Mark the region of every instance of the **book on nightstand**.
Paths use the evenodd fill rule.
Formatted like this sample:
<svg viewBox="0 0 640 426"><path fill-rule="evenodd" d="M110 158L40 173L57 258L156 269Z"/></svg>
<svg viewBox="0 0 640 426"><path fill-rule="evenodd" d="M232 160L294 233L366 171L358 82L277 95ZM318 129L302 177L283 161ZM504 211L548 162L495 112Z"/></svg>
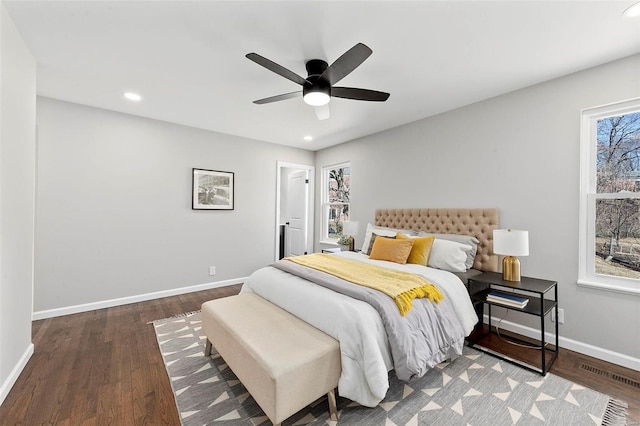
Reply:
<svg viewBox="0 0 640 426"><path fill-rule="evenodd" d="M495 303L501 304L512 307L523 308L528 304L529 298L521 297L515 294L510 294L499 292L491 291L487 296L486 300L490 302Z"/></svg>

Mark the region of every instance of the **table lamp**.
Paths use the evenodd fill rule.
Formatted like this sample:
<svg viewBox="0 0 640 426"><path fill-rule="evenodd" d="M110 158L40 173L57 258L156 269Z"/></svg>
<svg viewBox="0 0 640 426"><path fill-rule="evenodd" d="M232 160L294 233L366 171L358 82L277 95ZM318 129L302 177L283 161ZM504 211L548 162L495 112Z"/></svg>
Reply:
<svg viewBox="0 0 640 426"><path fill-rule="evenodd" d="M493 230L493 253L501 255L505 255L503 262L503 280L510 281L521 281L520 268L520 260L515 256L528 256L529 252L528 231L507 229Z"/></svg>
<svg viewBox="0 0 640 426"><path fill-rule="evenodd" d="M350 237L350 251L354 251L355 239L354 237L358 235L359 221L348 221L343 223L343 229L342 233Z"/></svg>

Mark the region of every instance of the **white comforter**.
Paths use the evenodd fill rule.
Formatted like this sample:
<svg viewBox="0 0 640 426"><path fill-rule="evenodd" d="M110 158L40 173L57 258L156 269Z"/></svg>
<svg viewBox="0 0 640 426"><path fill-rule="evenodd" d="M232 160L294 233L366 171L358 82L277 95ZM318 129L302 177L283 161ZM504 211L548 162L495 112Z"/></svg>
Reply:
<svg viewBox="0 0 640 426"><path fill-rule="evenodd" d="M388 389L388 372L393 366L386 334L382 321L377 311L367 303L335 292L273 267L265 267L252 274L246 281L242 288L241 292L254 292L335 338L340 342L342 371L338 386L339 394L365 406L374 407L384 398ZM457 316L466 335L470 333L478 320L465 287L457 276L445 271L412 264L402 265L391 262L372 260L365 255L353 252L342 252L335 255L389 268L415 273L424 277L437 286L452 303Z"/></svg>

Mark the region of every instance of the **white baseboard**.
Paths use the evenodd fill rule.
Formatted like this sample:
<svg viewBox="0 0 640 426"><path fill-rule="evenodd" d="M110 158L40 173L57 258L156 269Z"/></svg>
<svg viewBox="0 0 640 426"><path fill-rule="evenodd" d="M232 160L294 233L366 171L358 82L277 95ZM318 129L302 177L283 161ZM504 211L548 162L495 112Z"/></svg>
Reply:
<svg viewBox="0 0 640 426"><path fill-rule="evenodd" d="M0 389L0 405L2 404L21 373L34 352L34 346L31 342L18 362L14 367L5 381L1 384Z"/></svg>
<svg viewBox="0 0 640 426"><path fill-rule="evenodd" d="M571 339L559 336L559 346L573 351L635 370L640 371L640 359L581 342ZM505 320L500 323L500 329L506 330L528 337L540 340L540 329L536 329ZM555 338L554 334L545 331L545 340L548 342L553 342ZM488 316L485 314L484 319L485 324L488 323ZM493 325L497 323L494 320Z"/></svg>
<svg viewBox="0 0 640 426"><path fill-rule="evenodd" d="M53 309L34 312L32 316L32 320L38 320L66 315L123 305L172 296L194 292L233 285L243 283L248 277L244 277L234 279L216 282L207 283L193 286L174 289L114 299Z"/></svg>

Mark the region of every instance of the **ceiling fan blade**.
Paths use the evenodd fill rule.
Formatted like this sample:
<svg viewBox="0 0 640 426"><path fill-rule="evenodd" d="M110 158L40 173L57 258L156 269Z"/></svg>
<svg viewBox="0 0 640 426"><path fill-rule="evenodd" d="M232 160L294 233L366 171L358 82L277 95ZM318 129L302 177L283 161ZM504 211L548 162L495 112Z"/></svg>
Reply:
<svg viewBox="0 0 640 426"><path fill-rule="evenodd" d="M247 58L264 67L275 73L280 75L300 85L308 84L307 80L293 72L274 62L255 53L250 53L246 55Z"/></svg>
<svg viewBox="0 0 640 426"><path fill-rule="evenodd" d="M302 91L295 91L297 92L292 92L284 94L274 96L253 101L253 103L258 104L263 104L275 102L293 98L295 97L299 97L301 95Z"/></svg>
<svg viewBox="0 0 640 426"><path fill-rule="evenodd" d="M348 99L368 101L376 101L381 102L385 101L389 98L390 94L389 93L372 90L356 88L344 87L333 87L331 90L331 96L336 97Z"/></svg>
<svg viewBox="0 0 640 426"><path fill-rule="evenodd" d="M372 50L362 43L358 43L341 56L324 71L321 77L327 81L332 85L338 82L349 74L363 62L372 54Z"/></svg>
<svg viewBox="0 0 640 426"><path fill-rule="evenodd" d="M330 118L330 111L329 104L325 104L325 105L315 107L315 112L318 119L319 120L324 120Z"/></svg>

